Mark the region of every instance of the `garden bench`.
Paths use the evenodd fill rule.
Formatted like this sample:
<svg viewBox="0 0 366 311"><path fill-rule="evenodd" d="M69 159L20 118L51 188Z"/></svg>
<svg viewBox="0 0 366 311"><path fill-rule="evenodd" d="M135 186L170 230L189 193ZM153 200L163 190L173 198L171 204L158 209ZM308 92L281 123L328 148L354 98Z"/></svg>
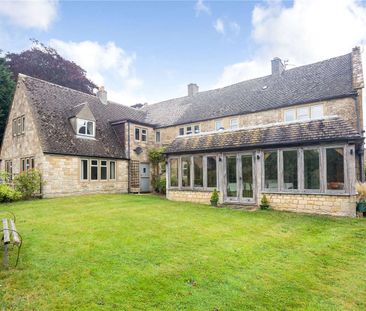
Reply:
<svg viewBox="0 0 366 311"><path fill-rule="evenodd" d="M17 266L19 259L20 250L22 243L22 238L18 231L17 231L15 223L16 222L16 218L14 214L10 212L0 212L1 213L6 213L13 216L10 218L2 218L2 239L1 241L4 248L3 263L4 267L8 267L9 261L9 246L13 246L12 247L16 246L17 248L17 254L15 266Z"/></svg>

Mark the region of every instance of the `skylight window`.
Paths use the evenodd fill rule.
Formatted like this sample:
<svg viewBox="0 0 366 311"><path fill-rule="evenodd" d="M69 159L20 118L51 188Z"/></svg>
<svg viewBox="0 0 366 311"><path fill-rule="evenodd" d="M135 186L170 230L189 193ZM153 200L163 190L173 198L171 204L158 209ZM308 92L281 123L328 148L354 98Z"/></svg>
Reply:
<svg viewBox="0 0 366 311"><path fill-rule="evenodd" d="M81 119L77 119L77 134L81 136L95 137L95 122Z"/></svg>

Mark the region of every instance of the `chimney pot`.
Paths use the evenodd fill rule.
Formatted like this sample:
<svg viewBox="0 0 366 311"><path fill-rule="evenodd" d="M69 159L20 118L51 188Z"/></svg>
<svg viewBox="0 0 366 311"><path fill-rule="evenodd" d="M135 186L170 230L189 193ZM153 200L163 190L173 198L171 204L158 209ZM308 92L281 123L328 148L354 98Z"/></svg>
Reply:
<svg viewBox="0 0 366 311"><path fill-rule="evenodd" d="M107 96L107 92L104 87L105 86L100 86L96 95L103 104L106 105L108 104Z"/></svg>
<svg viewBox="0 0 366 311"><path fill-rule="evenodd" d="M199 91L199 86L197 84L191 83L189 84L188 85L188 96L192 96L196 95Z"/></svg>
<svg viewBox="0 0 366 311"><path fill-rule="evenodd" d="M275 76L279 76L281 75L284 70L285 72L285 67L282 61L279 57L276 57L272 60L271 61L272 75Z"/></svg>

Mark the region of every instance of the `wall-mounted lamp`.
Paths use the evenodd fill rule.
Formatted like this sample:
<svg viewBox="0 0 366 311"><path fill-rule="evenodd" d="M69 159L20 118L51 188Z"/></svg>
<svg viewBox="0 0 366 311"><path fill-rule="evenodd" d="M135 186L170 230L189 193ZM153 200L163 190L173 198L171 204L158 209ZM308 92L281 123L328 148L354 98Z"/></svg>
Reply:
<svg viewBox="0 0 366 311"><path fill-rule="evenodd" d="M258 153L257 155L257 160L261 159L260 158L260 155Z"/></svg>
<svg viewBox="0 0 366 311"><path fill-rule="evenodd" d="M222 158L220 156L219 158L219 162L222 162Z"/></svg>
<svg viewBox="0 0 366 311"><path fill-rule="evenodd" d="M168 165L168 161L165 161L165 164Z"/></svg>
<svg viewBox="0 0 366 311"><path fill-rule="evenodd" d="M353 155L353 149L351 149L350 152L351 155Z"/></svg>

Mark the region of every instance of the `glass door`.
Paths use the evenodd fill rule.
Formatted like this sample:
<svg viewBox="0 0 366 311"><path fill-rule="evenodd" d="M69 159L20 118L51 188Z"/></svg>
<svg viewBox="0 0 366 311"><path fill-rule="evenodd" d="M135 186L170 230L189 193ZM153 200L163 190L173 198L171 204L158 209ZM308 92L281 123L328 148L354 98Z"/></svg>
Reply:
<svg viewBox="0 0 366 311"><path fill-rule="evenodd" d="M225 157L226 163L226 199L229 201L238 201L238 186L237 161L237 155L228 155Z"/></svg>
<svg viewBox="0 0 366 311"><path fill-rule="evenodd" d="M249 203L254 202L254 183L253 158L253 154L246 154L241 156L241 195L240 200L245 203Z"/></svg>

